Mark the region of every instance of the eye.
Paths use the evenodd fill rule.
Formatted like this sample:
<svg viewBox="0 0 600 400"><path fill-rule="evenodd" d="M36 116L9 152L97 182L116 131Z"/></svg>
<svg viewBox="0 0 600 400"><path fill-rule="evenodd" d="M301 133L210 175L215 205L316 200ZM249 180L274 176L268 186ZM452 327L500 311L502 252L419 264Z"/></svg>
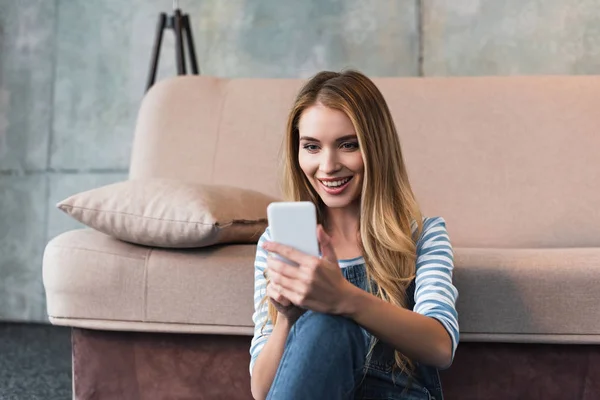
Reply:
<svg viewBox="0 0 600 400"><path fill-rule="evenodd" d="M317 145L313 144L305 144L301 147L309 152L313 153L315 152L319 149Z"/></svg>
<svg viewBox="0 0 600 400"><path fill-rule="evenodd" d="M345 150L355 150L359 148L359 146L358 142L343 142L340 147L344 149Z"/></svg>

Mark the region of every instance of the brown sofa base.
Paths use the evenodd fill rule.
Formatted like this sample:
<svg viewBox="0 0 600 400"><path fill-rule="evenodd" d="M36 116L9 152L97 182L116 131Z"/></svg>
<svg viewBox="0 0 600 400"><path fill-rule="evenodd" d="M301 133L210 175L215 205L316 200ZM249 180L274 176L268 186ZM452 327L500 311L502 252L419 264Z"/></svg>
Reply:
<svg viewBox="0 0 600 400"><path fill-rule="evenodd" d="M441 376L446 400L518 399L523 400L537 399L552 400L587 400L600 399L600 345L517 344L491 343L461 343L456 353L454 362L451 368L442 372Z"/></svg>
<svg viewBox="0 0 600 400"><path fill-rule="evenodd" d="M251 400L249 371L248 373L250 337L244 336L206 335L101 331L73 328L72 333L73 374L74 398L78 400L174 400L181 399L192 400Z"/></svg>
<svg viewBox="0 0 600 400"><path fill-rule="evenodd" d="M101 331L74 328L72 332L74 395L77 400L100 399L120 400L205 399L252 399L248 371L250 338L246 336L203 335ZM556 345L477 343L460 343L452 368L441 373L446 400L499 399L591 400L600 398L600 345Z"/></svg>

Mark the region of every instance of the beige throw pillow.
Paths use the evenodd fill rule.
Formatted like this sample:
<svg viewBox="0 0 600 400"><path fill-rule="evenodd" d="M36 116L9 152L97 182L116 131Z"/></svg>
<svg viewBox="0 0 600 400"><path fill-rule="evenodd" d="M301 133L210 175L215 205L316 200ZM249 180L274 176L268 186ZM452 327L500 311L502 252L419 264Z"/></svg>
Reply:
<svg viewBox="0 0 600 400"><path fill-rule="evenodd" d="M255 191L225 186L189 183L162 179L145 179L143 180L131 180L109 185L74 195L57 204L58 208L82 223L101 232L125 241L143 245L172 248L183 248L202 247L222 243L255 243L267 226L266 207L276 199Z"/></svg>

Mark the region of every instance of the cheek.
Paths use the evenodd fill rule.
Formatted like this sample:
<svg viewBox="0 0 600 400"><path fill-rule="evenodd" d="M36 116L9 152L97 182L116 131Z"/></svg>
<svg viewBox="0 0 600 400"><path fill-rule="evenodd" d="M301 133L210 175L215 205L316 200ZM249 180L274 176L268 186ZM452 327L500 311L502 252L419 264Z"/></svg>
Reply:
<svg viewBox="0 0 600 400"><path fill-rule="evenodd" d="M313 177L315 173L318 168L318 163L316 163L313 157L308 156L304 153L300 152L298 159L300 168L309 179Z"/></svg>
<svg viewBox="0 0 600 400"><path fill-rule="evenodd" d="M353 172L358 174L362 174L364 170L364 164L363 159L360 153L356 153L349 161L347 165Z"/></svg>

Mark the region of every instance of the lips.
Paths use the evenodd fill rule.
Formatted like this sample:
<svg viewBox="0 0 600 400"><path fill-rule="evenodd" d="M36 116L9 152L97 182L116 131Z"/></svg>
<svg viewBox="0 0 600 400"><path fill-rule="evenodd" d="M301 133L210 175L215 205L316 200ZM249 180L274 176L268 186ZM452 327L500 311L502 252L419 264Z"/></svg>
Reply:
<svg viewBox="0 0 600 400"><path fill-rule="evenodd" d="M338 178L318 179L321 186L326 193L333 195L338 195L342 193L349 185L353 177L346 177L342 178Z"/></svg>
<svg viewBox="0 0 600 400"><path fill-rule="evenodd" d="M324 179L320 179L321 183L328 187L333 187L331 188L339 187L348 182L352 177L346 177L342 178Z"/></svg>

